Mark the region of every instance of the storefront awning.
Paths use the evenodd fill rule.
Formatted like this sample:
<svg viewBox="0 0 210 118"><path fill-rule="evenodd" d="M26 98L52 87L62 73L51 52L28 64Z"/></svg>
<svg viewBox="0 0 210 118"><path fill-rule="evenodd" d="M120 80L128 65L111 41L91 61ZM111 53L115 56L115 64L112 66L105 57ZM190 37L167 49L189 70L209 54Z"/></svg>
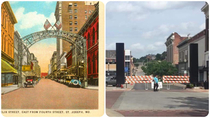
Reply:
<svg viewBox="0 0 210 118"><path fill-rule="evenodd" d="M12 73L17 74L17 70L14 68L12 66L2 59L1 60L1 73Z"/></svg>

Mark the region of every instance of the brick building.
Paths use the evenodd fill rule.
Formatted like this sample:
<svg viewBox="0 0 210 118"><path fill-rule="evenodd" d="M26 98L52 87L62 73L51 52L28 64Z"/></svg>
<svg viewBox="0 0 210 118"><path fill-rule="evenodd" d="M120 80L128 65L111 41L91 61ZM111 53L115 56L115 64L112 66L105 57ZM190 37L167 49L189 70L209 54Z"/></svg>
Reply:
<svg viewBox="0 0 210 118"><path fill-rule="evenodd" d="M99 4L97 4L99 3L95 4L95 9L87 20L82 27L78 33L78 34L82 36L86 39L87 55L87 72L88 84L97 85L98 85L98 50L99 32ZM67 60L67 65L68 71L71 67L73 62L73 52L75 51L70 50L67 54L66 56Z"/></svg>
<svg viewBox="0 0 210 118"><path fill-rule="evenodd" d="M2 86L12 85L13 83L13 74L17 73L17 70L13 67L14 65L14 26L17 22L17 21L14 14L8 1L4 2L3 2L1 6L1 82Z"/></svg>
<svg viewBox="0 0 210 118"><path fill-rule="evenodd" d="M73 33L78 33L78 32L87 20L90 15L91 15L95 8L94 4L97 2L95 1L58 1L56 5L55 14L56 22L59 21L61 22L62 26L63 27L59 30L69 31ZM66 62L64 62L60 59L62 54L65 58L65 55L63 55L64 52L69 52L71 44L64 40L57 38L57 66L58 72L61 68L61 65L66 65Z"/></svg>
<svg viewBox="0 0 210 118"><path fill-rule="evenodd" d="M167 55L166 60L167 62L171 62L172 64L177 65L179 61L179 54L177 46L180 42L187 38L188 37L183 37L178 34L178 33L175 32L171 34L167 39L165 43L167 50Z"/></svg>

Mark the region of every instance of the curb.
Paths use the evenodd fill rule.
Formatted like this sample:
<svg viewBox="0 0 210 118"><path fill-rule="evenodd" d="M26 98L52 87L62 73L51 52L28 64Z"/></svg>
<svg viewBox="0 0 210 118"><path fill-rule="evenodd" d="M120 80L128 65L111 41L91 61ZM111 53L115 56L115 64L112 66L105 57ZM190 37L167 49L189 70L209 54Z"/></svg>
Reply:
<svg viewBox="0 0 210 118"><path fill-rule="evenodd" d="M125 116L116 111L111 109L106 109L106 115L110 117L123 117Z"/></svg>
<svg viewBox="0 0 210 118"><path fill-rule="evenodd" d="M14 91L20 89L20 86L19 88L11 90L11 91L1 93L1 95L3 95Z"/></svg>

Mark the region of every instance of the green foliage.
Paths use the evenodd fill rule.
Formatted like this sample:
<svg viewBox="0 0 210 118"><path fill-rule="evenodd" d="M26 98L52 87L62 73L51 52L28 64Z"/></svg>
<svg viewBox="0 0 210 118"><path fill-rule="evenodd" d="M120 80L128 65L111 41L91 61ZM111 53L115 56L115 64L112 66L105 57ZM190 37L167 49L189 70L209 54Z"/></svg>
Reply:
<svg viewBox="0 0 210 118"><path fill-rule="evenodd" d="M144 56L143 56L139 58L135 58L134 56L133 61L134 63L139 62L147 62L148 61L147 56L148 55ZM156 59L154 60L161 60L162 61L163 59L164 61L167 54L165 50L162 54L159 54L159 53L155 55Z"/></svg>
<svg viewBox="0 0 210 118"><path fill-rule="evenodd" d="M156 59L154 60L162 60L162 55L158 53L156 56Z"/></svg>
<svg viewBox="0 0 210 118"><path fill-rule="evenodd" d="M194 86L194 85L190 83L191 84L187 84L186 87L187 88L193 88Z"/></svg>
<svg viewBox="0 0 210 118"><path fill-rule="evenodd" d="M171 62L161 61L152 61L146 64L146 65L141 67L141 68L146 75L157 75L161 77L164 75L175 75L177 72L177 68L170 63Z"/></svg>

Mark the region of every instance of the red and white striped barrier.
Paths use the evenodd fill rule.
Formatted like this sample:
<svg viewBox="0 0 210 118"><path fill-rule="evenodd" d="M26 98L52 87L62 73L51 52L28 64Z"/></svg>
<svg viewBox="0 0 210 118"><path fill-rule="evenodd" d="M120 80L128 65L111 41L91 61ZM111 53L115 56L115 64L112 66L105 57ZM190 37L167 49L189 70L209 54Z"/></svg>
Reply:
<svg viewBox="0 0 210 118"><path fill-rule="evenodd" d="M189 80L189 76L163 76L163 83L190 83Z"/></svg>
<svg viewBox="0 0 210 118"><path fill-rule="evenodd" d="M153 79L153 77L151 76L126 76L126 82L125 83L133 84L134 83L151 83Z"/></svg>

